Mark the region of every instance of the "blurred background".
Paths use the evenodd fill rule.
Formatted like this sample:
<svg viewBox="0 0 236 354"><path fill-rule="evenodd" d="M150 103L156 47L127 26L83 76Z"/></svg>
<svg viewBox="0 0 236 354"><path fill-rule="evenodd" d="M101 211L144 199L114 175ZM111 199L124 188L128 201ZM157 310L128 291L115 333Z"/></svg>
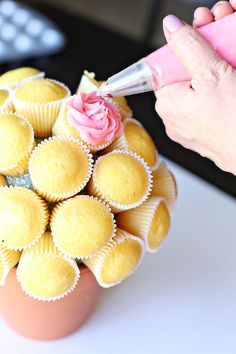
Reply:
<svg viewBox="0 0 236 354"><path fill-rule="evenodd" d="M32 0L0 0L0 73L21 66L32 66L46 72L47 77L53 78L63 82L71 88L72 92L76 90L84 70L95 72L97 80L104 80L140 59L165 43L162 28L162 20L164 16L171 13L176 15L191 24L196 6L213 6L216 1L200 0ZM134 112L134 116L142 122L150 133L158 147L160 153L224 191L235 197L236 193L236 178L230 174L222 172L210 161L184 148L168 139L162 121L158 119L155 110L155 96L151 93L130 97L128 101Z"/></svg>
<svg viewBox="0 0 236 354"><path fill-rule="evenodd" d="M124 35L134 40L141 41L145 40L154 46L158 46L164 43L164 40L161 23L163 17L168 14L173 13L179 16L191 24L194 10L197 6L212 6L215 1L201 0L117 0L42 0L47 3L51 3L68 11L75 13L86 18Z"/></svg>

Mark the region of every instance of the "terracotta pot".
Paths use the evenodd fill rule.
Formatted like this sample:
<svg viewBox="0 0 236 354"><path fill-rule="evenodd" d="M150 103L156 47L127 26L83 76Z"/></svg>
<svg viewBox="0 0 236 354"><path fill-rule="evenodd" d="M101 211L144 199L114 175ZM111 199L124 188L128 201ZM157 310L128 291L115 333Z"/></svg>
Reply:
<svg viewBox="0 0 236 354"><path fill-rule="evenodd" d="M2 314L9 326L17 332L26 337L39 340L52 340L67 336L78 329L87 319L93 310L101 291L101 289L93 275L85 266L80 268L81 271L80 280L75 290L63 299L52 302L47 302L37 301L29 297L22 292L20 285L16 279L16 267L11 271L4 287L0 287L0 309Z"/></svg>

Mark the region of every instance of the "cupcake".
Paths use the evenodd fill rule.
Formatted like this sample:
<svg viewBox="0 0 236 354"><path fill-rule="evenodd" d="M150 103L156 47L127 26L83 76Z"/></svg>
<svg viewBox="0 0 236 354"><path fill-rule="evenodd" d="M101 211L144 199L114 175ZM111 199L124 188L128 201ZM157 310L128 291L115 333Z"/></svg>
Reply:
<svg viewBox="0 0 236 354"><path fill-rule="evenodd" d="M0 113L5 113L14 112L14 106L12 102L12 93L10 89L0 89Z"/></svg>
<svg viewBox="0 0 236 354"><path fill-rule="evenodd" d="M124 210L135 208L141 204L146 200L150 193L152 185L152 181L151 172L149 168L142 158L131 152L123 150L114 150L113 152L98 158L95 164L93 174L88 186L89 194L101 198L109 204L113 212L120 212Z"/></svg>
<svg viewBox="0 0 236 354"><path fill-rule="evenodd" d="M152 139L148 133L145 129L137 120L133 119L127 119L123 121L124 127L122 136L114 141L113 143L104 150L105 154L115 149L121 149L130 150L141 156L151 169L155 169L157 165L158 157L157 150L154 143Z"/></svg>
<svg viewBox="0 0 236 354"><path fill-rule="evenodd" d="M23 67L15 69L7 71L7 72L0 76L0 87L3 88L15 88L22 84L23 84L31 80L44 76L44 73L39 71L39 70L34 68L28 67Z"/></svg>
<svg viewBox="0 0 236 354"><path fill-rule="evenodd" d="M89 93L93 91L97 91L99 88L104 82L95 80L95 74L84 71L84 75L82 77L78 88L77 93L81 91L85 93ZM113 98L106 98L109 102L113 103L118 108L121 115L122 120L128 118L132 117L132 111L128 104L126 99L124 98L126 97L117 97Z"/></svg>
<svg viewBox="0 0 236 354"><path fill-rule="evenodd" d="M52 127L59 113L62 104L70 95L70 90L63 84L57 81L49 79L40 78L26 83L17 88L14 94L13 101L16 111L17 112L23 114L31 123L34 129L36 137L45 137L51 135Z"/></svg>
<svg viewBox="0 0 236 354"><path fill-rule="evenodd" d="M75 260L68 258L60 253L54 244L50 233L46 232L38 242L31 248L23 251L17 270L17 278L24 292L35 299L45 301L58 300L71 292L75 287L79 279L80 272Z"/></svg>
<svg viewBox="0 0 236 354"><path fill-rule="evenodd" d="M45 140L34 149L29 162L29 171L33 186L37 192L50 202L56 202L70 197L80 192L84 188L92 173L92 165L93 161L92 156L86 148L77 140L68 137L56 137Z"/></svg>
<svg viewBox="0 0 236 354"><path fill-rule="evenodd" d="M149 252L153 252L157 251L165 239L169 231L170 225L170 215L167 208L165 204L161 199L155 197L151 197L137 208L123 212L118 215L117 222L118 226L139 237L143 239L145 243L146 248Z"/></svg>
<svg viewBox="0 0 236 354"><path fill-rule="evenodd" d="M80 91L76 96L72 97L63 107L53 128L53 135L59 136L61 135L72 136L75 138L79 139L85 144L86 144L92 153L103 149L109 145L115 139L119 137L122 133L123 128L119 111L113 104L108 102L105 100L95 92L86 94Z"/></svg>
<svg viewBox="0 0 236 354"><path fill-rule="evenodd" d="M34 135L32 127L28 121L24 118L15 114L8 114L0 113L0 173L4 175L13 176L18 176L23 174L27 172L28 168L28 164L29 156L35 144Z"/></svg>
<svg viewBox="0 0 236 354"><path fill-rule="evenodd" d="M157 169L153 171L153 188L151 194L152 196L161 197L163 198L169 207L174 207L176 202L177 196L177 186L174 175L171 173L167 166L165 162L161 162Z"/></svg>
<svg viewBox="0 0 236 354"><path fill-rule="evenodd" d="M91 72L89 72L86 70L85 70L83 75L82 76L76 93L80 92L81 91L85 93L89 93L93 91L95 91L101 86L102 82L98 82L95 78L95 73Z"/></svg>
<svg viewBox="0 0 236 354"><path fill-rule="evenodd" d="M6 186L7 184L6 180L4 176L0 175L0 186Z"/></svg>
<svg viewBox="0 0 236 354"><path fill-rule="evenodd" d="M0 286L4 286L5 284L6 279L10 271L18 262L20 258L20 251L8 250L0 246Z"/></svg>
<svg viewBox="0 0 236 354"><path fill-rule="evenodd" d="M28 189L20 187L0 187L0 246L13 250L21 250L32 246L42 235L47 225L49 213L48 212L48 208L46 202L41 199L36 193Z"/></svg>
<svg viewBox="0 0 236 354"><path fill-rule="evenodd" d="M107 245L93 257L82 261L93 273L97 280L100 286L107 288L118 284L125 279L135 271L140 263L142 259L143 253L143 243L141 239L132 235L125 231L117 228L117 233L111 241L107 243Z"/></svg>
<svg viewBox="0 0 236 354"><path fill-rule="evenodd" d="M84 195L81 195L65 201L56 206L53 210L51 221L51 228L54 241L60 251L72 257L81 258L86 258L92 256L99 250L114 236L116 229L113 215L107 205L96 198Z"/></svg>

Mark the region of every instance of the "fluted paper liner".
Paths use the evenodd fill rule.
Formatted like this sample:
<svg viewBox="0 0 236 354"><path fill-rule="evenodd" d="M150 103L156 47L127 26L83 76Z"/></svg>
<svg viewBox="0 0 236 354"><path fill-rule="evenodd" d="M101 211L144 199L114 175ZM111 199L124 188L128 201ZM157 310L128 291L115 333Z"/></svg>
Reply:
<svg viewBox="0 0 236 354"><path fill-rule="evenodd" d="M149 196L151 192L152 188L152 178L151 171L147 164L146 163L141 157L134 153L130 151L126 150L113 150L113 151L105 155L99 157L95 163L94 168L94 170L91 178L88 184L88 193L99 198L105 201L110 206L113 213L117 213L121 212L125 210L132 209L137 207L145 201ZM146 193L143 196L140 200L134 203L130 204L123 204L115 202L110 200L101 193L98 189L96 185L96 170L99 163L99 162L107 156L112 154L125 154L129 155L133 157L141 163L145 170L147 174L148 178L148 185Z"/></svg>
<svg viewBox="0 0 236 354"><path fill-rule="evenodd" d="M60 253L60 252L54 244L50 232L46 232L38 242L31 248L29 250L23 251L17 270L17 279L21 285L22 290L29 296L40 301L56 301L66 296L74 290L79 280L80 272L76 261ZM36 272L40 273L41 278L48 276L47 283L51 289L55 285L56 289L53 289L54 295L48 296L42 294L46 285L39 282L37 284L38 291L41 284L42 284L41 295L37 294L34 290L25 284L25 276L29 270L31 272L32 266ZM68 270L64 269L62 264L60 270L64 272L61 274L58 273L58 265L60 261L70 266L74 273L74 278L71 284L65 284L65 281L68 281ZM41 264L43 266L48 259L53 262L52 266L53 270L48 267L46 270L49 274L45 275L45 269L39 269ZM30 285L34 285L34 278L32 275L32 282ZM59 285L60 285L63 289L58 289ZM56 281L56 280L62 282L59 284ZM43 283L44 279L41 279ZM55 284L52 283L55 280ZM62 283L64 279L64 285ZM39 280L38 277L35 278ZM26 281L27 283L27 276Z"/></svg>
<svg viewBox="0 0 236 354"><path fill-rule="evenodd" d="M0 186L6 186L7 184L6 180L4 176L0 175Z"/></svg>
<svg viewBox="0 0 236 354"><path fill-rule="evenodd" d="M0 106L0 113L11 113L15 111L15 109L12 101L13 97L13 92L10 88L6 88L4 89L0 88L0 91L3 90L8 92L8 96L4 103Z"/></svg>
<svg viewBox="0 0 236 354"><path fill-rule="evenodd" d="M114 216L111 211L110 207L103 201L95 197L90 196L86 195L80 195L66 201L64 201L60 203L55 206L52 212L50 225L53 237L54 242L57 247L60 251L62 253L68 256L69 257L71 257L79 259L87 259L94 256L97 252L105 246L107 242L109 242L116 233L116 222ZM79 255L74 253L73 254L68 252L68 250L64 249L60 244L57 239L57 233L55 229L57 223L58 213L63 205L71 200L76 198L85 198L94 200L98 202L104 207L105 207L110 215L113 226L110 235L105 243L101 244L99 248L94 249L91 253L87 254L83 254ZM92 239L95 235L89 235ZM69 235L65 236L65 241L67 236L69 237ZM59 218L59 222L60 224L60 220Z"/></svg>
<svg viewBox="0 0 236 354"><path fill-rule="evenodd" d="M16 250L14 251L20 250L27 249L33 246L40 238L44 232L48 223L49 215L48 206L46 202L38 195L33 191L26 188L20 187L14 187L10 186L10 187L5 186L0 188L0 202L1 200L1 192L5 190L9 192L9 199L11 194L18 193L18 196L21 192L26 193L30 196L31 202L29 198L29 204L32 209L31 201L37 201L39 208L40 212L37 216L37 220L33 221L36 223L39 222L40 224L38 228L37 234L32 237L30 241L22 245L19 239L19 231L14 230L13 238L15 237L19 242L17 246L13 246L6 241L6 231L2 230L2 226L0 224L0 247L6 248L10 250ZM14 224L14 213L11 219L13 226ZM28 220L31 222L33 220ZM1 202L0 205L1 207Z"/></svg>
<svg viewBox="0 0 236 354"><path fill-rule="evenodd" d="M168 206L169 207L174 208L176 203L177 195L177 186L174 175L172 174L168 168L168 167L165 162L161 162L155 171L153 171L153 188L151 194L152 196L161 197L164 199Z"/></svg>
<svg viewBox="0 0 236 354"><path fill-rule="evenodd" d="M112 143L112 141L108 141L104 143L96 145L93 145L88 143L82 139L77 129L73 126L69 124L67 115L68 109L70 105L73 101L75 99L75 95L74 95L64 102L59 114L52 129L52 132L54 136L70 136L81 141L84 145L86 145L91 152L91 153L95 153L101 150L102 150L108 146Z"/></svg>
<svg viewBox="0 0 236 354"><path fill-rule="evenodd" d="M106 154L113 151L114 150L118 149L123 150L128 150L132 151L137 154L139 154L135 151L131 150L131 147L130 149L129 144L125 135L125 128L128 122L129 123L130 122L136 124L142 128L146 130L140 122L133 118L128 118L123 121L124 129L123 133L120 137L116 139L107 147L102 151L102 154ZM156 161L155 165L151 166L149 165L147 161L145 161L149 166L152 169L150 170L154 170L157 168L158 164L158 153L156 148Z"/></svg>
<svg viewBox="0 0 236 354"><path fill-rule="evenodd" d="M36 79L43 78L45 76L45 72L39 72L39 73L26 78L17 83L7 84L9 85L2 85L1 84L0 89L10 89L14 90L18 88L23 85L24 85L29 82Z"/></svg>
<svg viewBox="0 0 236 354"><path fill-rule="evenodd" d="M57 100L44 103L28 103L17 99L15 95L13 97L13 103L15 107L16 112L23 114L31 123L35 132L35 136L40 137L46 137L50 136L52 132L52 128L58 116L61 107L63 103L71 94L69 88L61 82L51 79L46 79L57 84L63 87L66 91L66 96L62 98Z"/></svg>
<svg viewBox="0 0 236 354"><path fill-rule="evenodd" d="M4 286L5 284L6 279L10 271L18 262L20 258L20 251L15 251L6 249L0 246L0 286Z"/></svg>
<svg viewBox="0 0 236 354"><path fill-rule="evenodd" d="M162 202L164 203L163 199L158 198L154 197L150 197L150 198L137 208L123 212L118 215L117 220L118 227L122 228L144 240L145 245L148 252L153 253L157 251L160 247L165 239L167 235L163 235L164 239L158 240L158 245L156 248L152 248L149 241L149 237L151 226L158 208ZM168 209L165 210L168 212Z"/></svg>
<svg viewBox="0 0 236 354"><path fill-rule="evenodd" d="M44 197L47 201L52 202L56 202L64 200L69 198L77 194L85 187L89 180L92 174L93 168L93 158L90 152L85 145L83 145L80 141L71 137L59 136L57 137L50 137L42 141L33 151L30 158L29 163L29 171L32 183L37 192ZM78 145L84 152L88 159L88 168L87 175L83 182L75 189L70 192L60 193L53 193L48 190L43 190L33 173L32 162L35 156L41 147L47 143L52 140L55 141L68 141Z"/></svg>
<svg viewBox="0 0 236 354"><path fill-rule="evenodd" d="M28 170L28 163L30 155L33 149L36 145L36 143L34 137L34 131L31 124L30 123L25 117L20 114L11 112L6 113L0 112L0 114L8 114L13 115L21 119L29 126L31 133L31 140L30 142L27 150L20 160L15 164L11 165L5 166L5 168L0 169L0 173L7 176L17 177L22 175L26 173Z"/></svg>
<svg viewBox="0 0 236 354"><path fill-rule="evenodd" d="M134 273L140 264L142 260L144 252L144 248L143 241L139 238L121 229L117 229L117 233L110 242L107 243L106 246L93 257L82 261L92 271L98 282L101 287L107 288L111 287L120 283L129 276ZM127 240L135 240L140 247L140 255L139 260L134 267L130 271L128 275L118 281L108 284L103 281L101 275L103 268L107 258L111 257L117 246L121 244L125 244ZM130 255L127 255L127 260L129 260Z"/></svg>

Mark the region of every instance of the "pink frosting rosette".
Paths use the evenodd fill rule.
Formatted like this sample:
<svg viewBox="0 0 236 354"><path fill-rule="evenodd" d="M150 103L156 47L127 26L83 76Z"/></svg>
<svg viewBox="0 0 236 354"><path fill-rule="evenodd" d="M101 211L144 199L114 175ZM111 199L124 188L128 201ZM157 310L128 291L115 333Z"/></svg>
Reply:
<svg viewBox="0 0 236 354"><path fill-rule="evenodd" d="M122 121L120 113L117 107L116 107L111 103L107 101L100 95L96 92L85 93L79 92L69 107L68 116L68 120L69 124L75 127L84 141L89 144L93 145L97 145L111 141L121 136L123 129Z"/></svg>

